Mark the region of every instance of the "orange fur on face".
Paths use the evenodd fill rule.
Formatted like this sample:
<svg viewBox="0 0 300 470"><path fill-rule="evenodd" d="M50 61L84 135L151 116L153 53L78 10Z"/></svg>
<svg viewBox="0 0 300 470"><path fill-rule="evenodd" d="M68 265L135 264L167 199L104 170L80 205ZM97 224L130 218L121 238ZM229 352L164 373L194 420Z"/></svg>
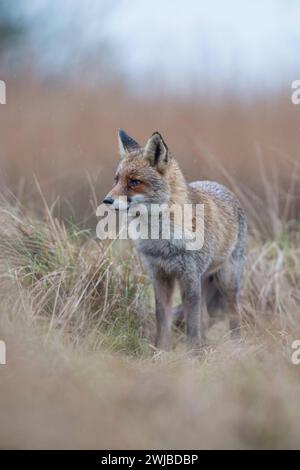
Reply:
<svg viewBox="0 0 300 470"><path fill-rule="evenodd" d="M116 178L116 183L115 185L109 194L113 197L126 196L132 196L138 194L143 194L150 190L150 185L147 181L143 181L143 176L139 173L133 173L131 169L127 170L124 168L123 170L118 172ZM133 180L137 180L140 182L136 186L130 183Z"/></svg>
<svg viewBox="0 0 300 470"><path fill-rule="evenodd" d="M134 194L139 194L147 192L148 188L149 190L149 185L143 182L141 182L138 186L132 187L128 190Z"/></svg>

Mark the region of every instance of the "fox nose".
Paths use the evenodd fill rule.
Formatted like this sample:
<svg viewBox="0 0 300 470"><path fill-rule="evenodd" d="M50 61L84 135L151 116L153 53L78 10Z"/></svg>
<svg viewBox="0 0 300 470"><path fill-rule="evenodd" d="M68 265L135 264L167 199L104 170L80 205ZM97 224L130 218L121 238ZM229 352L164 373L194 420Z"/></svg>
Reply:
<svg viewBox="0 0 300 470"><path fill-rule="evenodd" d="M111 204L109 205L113 204L114 200L111 196L106 196L103 201L104 204Z"/></svg>

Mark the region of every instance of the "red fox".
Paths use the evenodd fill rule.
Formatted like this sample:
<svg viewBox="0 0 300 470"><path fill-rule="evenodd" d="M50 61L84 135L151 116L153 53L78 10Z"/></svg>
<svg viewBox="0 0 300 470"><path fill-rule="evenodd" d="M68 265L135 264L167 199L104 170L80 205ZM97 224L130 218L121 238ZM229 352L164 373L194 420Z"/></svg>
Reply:
<svg viewBox="0 0 300 470"><path fill-rule="evenodd" d="M241 273L244 262L247 234L247 225L244 213L236 196L223 185L209 181L199 181L187 183L175 158L171 155L163 138L158 132L154 132L143 148L122 130L118 130L119 147L121 159L117 169L114 186L102 202L117 210L130 208L137 204L164 204L168 205L202 204L204 208L204 237L201 249L189 251L184 245L176 242L172 239L156 239L138 240L136 246L144 259L152 280L155 297L157 328L155 346L160 349L169 350L171 340L171 329L174 312L172 308L172 296L176 281L179 285L182 299L182 309L186 324L187 341L189 350L197 351L205 338L203 312L206 307L208 290L214 289L214 294L224 301L229 314L230 328L232 335L240 335L240 311L239 298Z"/></svg>

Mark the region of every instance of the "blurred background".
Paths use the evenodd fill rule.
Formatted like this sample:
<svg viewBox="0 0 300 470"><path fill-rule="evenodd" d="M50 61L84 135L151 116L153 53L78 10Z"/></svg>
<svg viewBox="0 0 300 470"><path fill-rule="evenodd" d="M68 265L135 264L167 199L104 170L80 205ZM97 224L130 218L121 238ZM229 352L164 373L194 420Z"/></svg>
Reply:
<svg viewBox="0 0 300 470"><path fill-rule="evenodd" d="M266 177L279 189L279 195L283 202L287 194L292 202L289 206L290 216L297 217L299 186L290 181L299 161L300 106L291 103L291 83L300 77L300 3L296 0L226 0L148 1L142 0L13 0L0 0L0 79L5 81L7 89L6 104L0 106L0 183L26 204L39 205L40 197L33 177L37 178L47 199L56 203L56 211L67 220L73 218L84 225L93 224L94 207L110 187L118 157L116 129L122 127L143 145L154 130L159 130L178 159L187 177L191 179L215 178L230 185L234 180L254 197L267 198Z"/></svg>

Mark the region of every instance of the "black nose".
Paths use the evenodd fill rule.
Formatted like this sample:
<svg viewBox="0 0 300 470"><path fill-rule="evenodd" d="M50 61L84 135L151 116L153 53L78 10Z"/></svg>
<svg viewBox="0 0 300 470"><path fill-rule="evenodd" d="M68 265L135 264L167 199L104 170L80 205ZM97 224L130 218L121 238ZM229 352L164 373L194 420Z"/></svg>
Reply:
<svg viewBox="0 0 300 470"><path fill-rule="evenodd" d="M114 200L111 196L108 196L104 198L103 203L106 204L113 204Z"/></svg>

